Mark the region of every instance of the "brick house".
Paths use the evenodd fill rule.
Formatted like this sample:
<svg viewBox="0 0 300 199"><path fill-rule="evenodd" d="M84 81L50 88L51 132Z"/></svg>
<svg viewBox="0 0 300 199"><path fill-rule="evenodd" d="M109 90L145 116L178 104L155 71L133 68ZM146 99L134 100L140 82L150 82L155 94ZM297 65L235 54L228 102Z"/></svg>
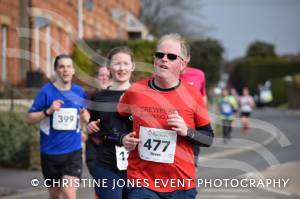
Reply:
<svg viewBox="0 0 300 199"><path fill-rule="evenodd" d="M64 53L71 53L77 40L96 38L109 39L126 39L147 38L147 30L138 19L140 12L140 0L62 0L58 1L52 0L0 0L0 78L1 82L8 82L16 86L26 85L26 80L34 78L35 71L40 71L45 77L49 78L53 73L53 59L57 54Z"/></svg>

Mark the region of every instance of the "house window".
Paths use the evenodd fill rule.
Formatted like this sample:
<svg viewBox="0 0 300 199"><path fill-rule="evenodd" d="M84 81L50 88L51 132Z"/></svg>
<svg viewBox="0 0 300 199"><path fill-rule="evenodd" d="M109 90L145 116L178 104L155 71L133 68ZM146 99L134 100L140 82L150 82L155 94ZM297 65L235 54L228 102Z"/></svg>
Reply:
<svg viewBox="0 0 300 199"><path fill-rule="evenodd" d="M48 78L50 78L52 74L51 59L51 28L49 24L46 28L46 36L45 34L46 38L46 74Z"/></svg>
<svg viewBox="0 0 300 199"><path fill-rule="evenodd" d="M68 5L73 6L73 0L67 0Z"/></svg>
<svg viewBox="0 0 300 199"><path fill-rule="evenodd" d="M36 27L34 29L34 46L35 50L34 61L36 69L39 69L40 65L40 38L39 29L40 28Z"/></svg>
<svg viewBox="0 0 300 199"><path fill-rule="evenodd" d="M46 18L38 16L34 18L34 22L35 26L34 31L34 43L35 53L34 60L36 68L37 69L39 69L41 67L40 64L40 59L41 55L40 48L40 31L44 28L48 27L50 23L50 21ZM46 38L48 33L49 34L46 29ZM49 43L46 43L46 47L48 44ZM48 42L47 39L46 42ZM47 49L46 50L47 52Z"/></svg>
<svg viewBox="0 0 300 199"><path fill-rule="evenodd" d="M142 33L140 32L136 32L130 31L132 32L128 32L128 38L131 40L137 40L142 39Z"/></svg>
<svg viewBox="0 0 300 199"><path fill-rule="evenodd" d="M85 0L84 3L84 8L88 10L93 10L95 8L95 4L94 4L93 0Z"/></svg>

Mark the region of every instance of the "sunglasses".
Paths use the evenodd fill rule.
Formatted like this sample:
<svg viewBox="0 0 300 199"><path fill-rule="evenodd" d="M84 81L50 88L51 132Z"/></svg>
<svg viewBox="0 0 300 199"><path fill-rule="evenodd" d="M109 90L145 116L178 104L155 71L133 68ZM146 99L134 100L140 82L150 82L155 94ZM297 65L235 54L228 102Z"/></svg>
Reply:
<svg viewBox="0 0 300 199"><path fill-rule="evenodd" d="M169 60L172 61L176 60L178 57L182 59L181 57L175 54L169 53L157 52L156 51L154 55L155 57L156 58L160 59L164 58L165 54Z"/></svg>

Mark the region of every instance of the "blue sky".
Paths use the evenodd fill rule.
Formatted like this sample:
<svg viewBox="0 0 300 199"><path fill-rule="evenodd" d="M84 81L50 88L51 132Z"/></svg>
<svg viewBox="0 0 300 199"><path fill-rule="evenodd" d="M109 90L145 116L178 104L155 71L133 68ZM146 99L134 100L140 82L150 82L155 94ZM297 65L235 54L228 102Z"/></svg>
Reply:
<svg viewBox="0 0 300 199"><path fill-rule="evenodd" d="M201 16L203 14L202 23L211 28L205 35L219 40L225 48L225 58L228 59L244 56L247 48L249 44L256 40L267 42L274 44L276 52L280 55L290 53L300 53L300 0L202 0Z"/></svg>

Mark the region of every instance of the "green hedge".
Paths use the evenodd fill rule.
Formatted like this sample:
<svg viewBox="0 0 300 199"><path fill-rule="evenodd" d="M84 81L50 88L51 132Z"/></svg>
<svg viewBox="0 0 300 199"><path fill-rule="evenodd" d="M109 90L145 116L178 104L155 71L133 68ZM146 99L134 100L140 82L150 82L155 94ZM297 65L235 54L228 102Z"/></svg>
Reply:
<svg viewBox="0 0 300 199"><path fill-rule="evenodd" d="M90 75L95 75L97 72L97 64L94 62L92 61L95 60L91 57L83 50L77 46L76 46L73 52L72 57L75 64L76 72L77 74L75 75L81 75L85 74Z"/></svg>
<svg viewBox="0 0 300 199"><path fill-rule="evenodd" d="M273 100L272 104L275 106L278 106L283 104L287 102L288 100L287 95L286 82L284 82L283 78L276 78L278 79L273 79L271 80L272 86L271 88L273 96Z"/></svg>
<svg viewBox="0 0 300 199"><path fill-rule="evenodd" d="M293 77L293 84L296 91L300 91L300 72L299 74L295 74Z"/></svg>
<svg viewBox="0 0 300 199"><path fill-rule="evenodd" d="M234 87L235 87L240 91L243 89L241 88L247 85L252 93L257 93L258 85L263 83L268 80L282 78L287 75L292 75L300 71L300 61L289 61L282 58L247 58L238 63L237 64L231 74L230 80Z"/></svg>
<svg viewBox="0 0 300 199"><path fill-rule="evenodd" d="M136 41L114 40L90 40L83 44L79 42L74 51L72 56L76 65L77 69L77 77L82 75L82 76L86 75L93 76L97 74L98 65L104 65L106 61L106 57L109 51L113 48L117 46L127 46L133 51L135 58L136 65L136 69L133 75L132 80L134 81L148 77L153 73L153 68L151 64L153 60L152 55L154 51L156 43L147 41Z"/></svg>
<svg viewBox="0 0 300 199"><path fill-rule="evenodd" d="M27 126L24 122L24 114L19 113L7 112L1 112L0 117L0 138L1 136L0 143L0 166L19 168L28 168L30 165L30 146L31 140L34 134L37 134L38 130L37 127L31 127Z"/></svg>

